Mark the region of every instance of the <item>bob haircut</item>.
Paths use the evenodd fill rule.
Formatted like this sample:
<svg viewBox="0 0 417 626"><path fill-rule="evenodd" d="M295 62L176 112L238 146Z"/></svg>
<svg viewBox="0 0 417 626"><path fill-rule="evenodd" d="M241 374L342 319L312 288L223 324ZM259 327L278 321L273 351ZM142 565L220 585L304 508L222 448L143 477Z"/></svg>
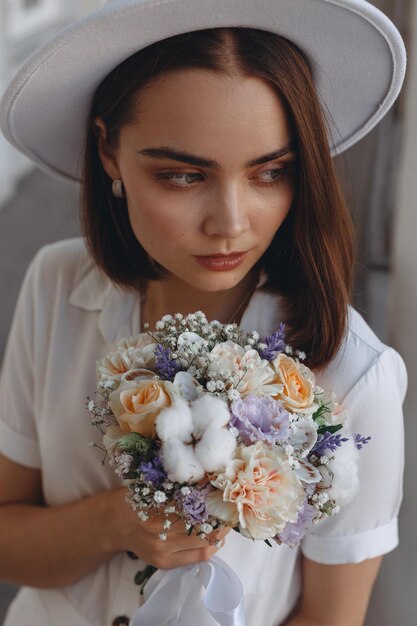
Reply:
<svg viewBox="0 0 417 626"><path fill-rule="evenodd" d="M287 341L307 354L306 365L320 369L333 358L340 346L346 329L353 275L354 250L352 221L341 190L329 149L325 122L308 59L292 42L275 34L255 29L237 27L209 29L174 36L151 45L129 57L111 72L96 90L88 122L82 190L81 221L89 252L97 264L114 283L137 292L143 279L162 279L164 270L151 259L136 239L131 228L124 199L115 198L112 193L111 181L101 164L93 121L96 116L102 117L106 127L108 146L117 147L121 128L134 119L134 106L141 89L158 76L190 68L200 68L230 76L243 75L263 78L274 89L287 111L296 154L295 195L291 209L259 263L268 277L263 290L281 294Z"/></svg>

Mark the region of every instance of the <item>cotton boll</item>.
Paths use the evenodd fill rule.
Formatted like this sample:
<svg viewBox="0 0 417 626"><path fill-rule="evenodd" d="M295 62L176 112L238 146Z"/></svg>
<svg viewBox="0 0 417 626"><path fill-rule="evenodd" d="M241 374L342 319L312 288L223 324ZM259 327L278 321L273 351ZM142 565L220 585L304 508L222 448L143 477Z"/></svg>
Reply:
<svg viewBox="0 0 417 626"><path fill-rule="evenodd" d="M343 506L349 502L355 494L359 484L358 471L359 453L351 436L348 441L343 443L336 451L334 460L330 460L327 466L330 471L334 474L332 486L327 492L330 498L335 499L338 505Z"/></svg>
<svg viewBox="0 0 417 626"><path fill-rule="evenodd" d="M219 428L215 426L210 426L204 433L202 438L195 447L195 455L201 464L207 472L217 472L223 470L227 464L232 459L236 446L236 440L234 435L228 430L224 428Z"/></svg>
<svg viewBox="0 0 417 626"><path fill-rule="evenodd" d="M200 437L207 428L213 425L219 427L225 426L230 421L230 415L228 407L224 401L209 395L205 395L192 403L191 408L194 425L194 433L196 437Z"/></svg>
<svg viewBox="0 0 417 626"><path fill-rule="evenodd" d="M177 438L184 442L191 442L191 434L193 431L193 424L191 412L186 402L182 400L176 400L172 406L162 410L156 418L156 431L159 437L162 441L166 441L172 438Z"/></svg>
<svg viewBox="0 0 417 626"><path fill-rule="evenodd" d="M193 447L185 444L178 438L173 438L163 443L160 453L164 467L170 480L177 482L196 482L200 480L204 477L205 471L197 459L194 453Z"/></svg>

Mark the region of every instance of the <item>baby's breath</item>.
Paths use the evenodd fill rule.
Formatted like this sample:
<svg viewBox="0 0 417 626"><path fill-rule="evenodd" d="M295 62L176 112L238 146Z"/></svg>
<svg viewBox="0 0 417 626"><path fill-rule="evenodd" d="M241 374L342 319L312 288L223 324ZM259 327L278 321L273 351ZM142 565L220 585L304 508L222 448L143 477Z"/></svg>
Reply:
<svg viewBox="0 0 417 626"><path fill-rule="evenodd" d="M333 474L328 466L330 458L325 447L311 446L295 436L307 418L304 414L284 409L283 402L275 396L269 397L256 416L266 424L266 430L258 426L251 429L250 415L239 408L252 394L258 398L275 390L278 394L278 384L274 388L272 361L280 354L294 355L299 372L307 378L309 371L302 362L306 357L305 353L286 345L281 330L261 339L257 331L249 332L242 330L234 323L223 324L217 320L208 321L202 310L186 315L180 313L164 315L155 325L155 330L149 332L149 324L144 325L148 335L157 345L171 373L166 375L160 362L155 358L157 365L151 365L149 345L143 353L138 349L138 359L131 365L140 373L141 369L149 368L151 373L148 378L175 386L181 398L189 407L184 406L184 415L193 414L193 403L202 396L215 396L207 403L221 407L222 401L229 410L230 420L226 425L222 422L218 428L219 450L224 441L231 441L230 461L237 459L240 448L261 442L271 450L277 449L288 470L303 479L310 468L310 474L320 471L326 481L328 476L330 484L324 489L311 483L304 487L307 501L314 509L314 523L337 513L340 507L327 494L333 483ZM103 450L119 477L128 479L128 492L126 499L142 522L162 515L159 537L164 542L173 524L180 519L188 534L193 533L219 549L225 541L219 540L217 531L227 525L208 513L210 500L205 498L214 490L219 472L204 466L205 475L196 482L193 472L189 482L176 482L183 474L177 474L169 466L161 430L150 441L149 456L143 457L138 433L123 433L119 438L109 431ZM116 374L102 368L98 385L100 400L87 398L86 406L92 417L91 423L105 435L109 426L121 429L109 406L110 395L124 381L123 374L118 371L118 363L123 362L123 355L118 348L111 353ZM332 394L314 385L314 398L317 408L310 421L317 430L331 423L332 414L338 406ZM204 449L204 430L196 421L192 430L187 429L183 444L191 451L199 445ZM268 402L273 403L274 399L282 409L282 415L269 416ZM202 424L204 419L211 426L211 413L204 417L203 402L198 417ZM276 420L277 426L269 432L267 421ZM130 338L123 345L134 346L136 339ZM130 380L134 380L135 372L130 368ZM236 346L221 346L226 342L233 342ZM206 441L206 457L211 453ZM90 446L101 447L91 441ZM271 387L262 389L263 384Z"/></svg>
<svg viewBox="0 0 417 626"><path fill-rule="evenodd" d="M167 499L167 497L165 493L159 490L154 493L154 501L159 504L164 503Z"/></svg>

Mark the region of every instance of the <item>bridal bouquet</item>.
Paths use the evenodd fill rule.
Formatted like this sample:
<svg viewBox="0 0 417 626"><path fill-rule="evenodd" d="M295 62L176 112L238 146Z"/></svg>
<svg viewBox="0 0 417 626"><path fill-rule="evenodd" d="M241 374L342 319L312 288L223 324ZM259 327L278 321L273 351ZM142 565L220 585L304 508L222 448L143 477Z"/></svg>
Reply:
<svg viewBox="0 0 417 626"><path fill-rule="evenodd" d="M245 332L235 325L208 321L202 312L187 315L165 315L156 325L156 330L119 341L114 350L97 363L98 388L95 400L86 400L93 422L103 433L103 449L116 473L128 482L130 504L144 522L156 512L164 515L159 539L166 539L173 517L182 519L188 532L216 542L216 530L228 526L251 539L297 546L310 527L337 512L351 498L357 487L357 453L370 439L344 429L345 413L337 402L333 393L316 385L314 373L303 364L305 354L286 345L283 325L272 335L261 339L257 332Z"/></svg>

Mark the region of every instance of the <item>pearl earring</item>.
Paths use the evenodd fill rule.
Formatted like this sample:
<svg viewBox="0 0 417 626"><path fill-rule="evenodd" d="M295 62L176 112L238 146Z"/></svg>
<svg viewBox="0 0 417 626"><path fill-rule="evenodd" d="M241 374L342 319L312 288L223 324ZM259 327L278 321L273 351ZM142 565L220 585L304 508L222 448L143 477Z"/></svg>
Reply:
<svg viewBox="0 0 417 626"><path fill-rule="evenodd" d="M115 197L120 198L126 198L125 192L123 184L121 180L115 179L117 180L113 180L112 187L112 192Z"/></svg>

